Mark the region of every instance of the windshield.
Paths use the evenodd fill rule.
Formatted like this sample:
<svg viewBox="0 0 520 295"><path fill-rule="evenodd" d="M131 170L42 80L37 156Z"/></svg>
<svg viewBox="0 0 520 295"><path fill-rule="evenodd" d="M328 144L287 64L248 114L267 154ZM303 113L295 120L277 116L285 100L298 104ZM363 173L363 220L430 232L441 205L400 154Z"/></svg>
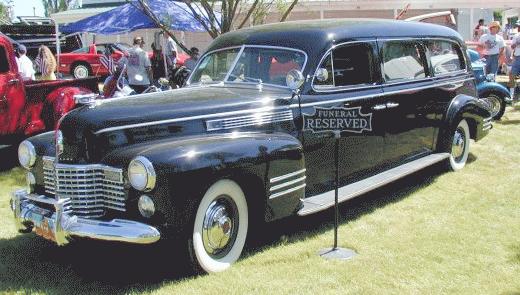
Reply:
<svg viewBox="0 0 520 295"><path fill-rule="evenodd" d="M225 82L248 83L260 83L271 84L281 86L286 86L286 76L289 71L293 69L302 70L307 57L303 52L287 49L263 47L245 47L243 48L236 48L217 51L206 55L200 62L190 78L190 84L195 84L199 83L203 84Z"/></svg>

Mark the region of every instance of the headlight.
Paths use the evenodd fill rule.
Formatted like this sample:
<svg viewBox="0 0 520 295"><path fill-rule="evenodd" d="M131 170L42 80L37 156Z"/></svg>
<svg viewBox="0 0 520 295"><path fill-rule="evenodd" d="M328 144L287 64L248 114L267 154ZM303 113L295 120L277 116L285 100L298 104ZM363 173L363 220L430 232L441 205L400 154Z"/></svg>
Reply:
<svg viewBox="0 0 520 295"><path fill-rule="evenodd" d="M155 210L155 206L152 199L147 195L143 195L139 198L138 203L138 208L142 216L148 218L150 217L154 214Z"/></svg>
<svg viewBox="0 0 520 295"><path fill-rule="evenodd" d="M138 156L131 161L128 168L128 176L131 186L140 191L151 191L155 186L156 179L156 175L152 163L148 159L142 156Z"/></svg>
<svg viewBox="0 0 520 295"><path fill-rule="evenodd" d="M36 158L36 152L34 147L32 143L27 140L25 140L19 145L18 152L18 158L21 165L27 169L29 169L34 165Z"/></svg>

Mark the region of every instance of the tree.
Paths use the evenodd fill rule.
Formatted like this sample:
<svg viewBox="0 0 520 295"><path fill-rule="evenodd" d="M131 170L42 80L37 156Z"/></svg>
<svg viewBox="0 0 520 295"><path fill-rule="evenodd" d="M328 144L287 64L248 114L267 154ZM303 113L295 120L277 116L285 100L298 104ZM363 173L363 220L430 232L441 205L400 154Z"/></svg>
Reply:
<svg viewBox="0 0 520 295"><path fill-rule="evenodd" d="M74 1L72 0L42 0L42 2L45 12L45 16L50 16L50 14L68 10L69 9L69 5Z"/></svg>
<svg viewBox="0 0 520 295"><path fill-rule="evenodd" d="M199 22L213 39L220 35L233 30L242 28L250 23L255 24L263 23L266 17L270 12L273 5L278 10L281 16L279 21L282 22L286 20L292 10L298 2L298 0L199 0L195 1L191 0L180 0L182 2L186 4L197 22ZM175 41L185 52L189 53L189 50L182 44L175 37L169 30L168 26L163 23L149 7L146 0L138 0L134 5L143 11L152 21ZM220 13L220 17L214 12L218 8ZM179 0L170 0L171 2Z"/></svg>

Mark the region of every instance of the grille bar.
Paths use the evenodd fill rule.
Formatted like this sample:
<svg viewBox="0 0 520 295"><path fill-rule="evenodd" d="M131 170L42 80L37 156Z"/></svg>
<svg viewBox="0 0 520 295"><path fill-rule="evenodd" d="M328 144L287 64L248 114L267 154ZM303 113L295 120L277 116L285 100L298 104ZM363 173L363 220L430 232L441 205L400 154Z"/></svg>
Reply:
<svg viewBox="0 0 520 295"><path fill-rule="evenodd" d="M87 218L95 218L103 216L107 209L122 211L126 211L125 205L126 197L122 173L122 169L107 166L98 164L85 165L55 164L53 157L43 157L44 178L45 192L54 195L59 199L70 198L69 207L72 214Z"/></svg>

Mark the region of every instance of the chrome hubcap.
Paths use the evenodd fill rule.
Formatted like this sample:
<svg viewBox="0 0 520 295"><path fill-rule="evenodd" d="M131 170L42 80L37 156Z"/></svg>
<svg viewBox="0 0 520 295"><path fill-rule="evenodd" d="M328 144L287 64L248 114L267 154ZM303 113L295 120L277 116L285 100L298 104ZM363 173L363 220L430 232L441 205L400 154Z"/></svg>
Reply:
<svg viewBox="0 0 520 295"><path fill-rule="evenodd" d="M79 66L80 67L76 67L74 73L75 71L75 76L78 78L86 78L88 76L87 71L87 69L83 67Z"/></svg>
<svg viewBox="0 0 520 295"><path fill-rule="evenodd" d="M453 139L452 148L452 155L455 159L456 161L460 161L464 154L465 146L465 136L464 132L461 128L457 128L454 135Z"/></svg>
<svg viewBox="0 0 520 295"><path fill-rule="evenodd" d="M238 226L238 213L235 203L227 196L221 196L212 202L206 211L203 224L202 238L205 250L210 256L225 256L229 251L236 237Z"/></svg>
<svg viewBox="0 0 520 295"><path fill-rule="evenodd" d="M487 99L489 102L491 106L492 111L492 115L493 117L497 115L500 111L501 107L501 104L500 99L495 96L489 96Z"/></svg>

